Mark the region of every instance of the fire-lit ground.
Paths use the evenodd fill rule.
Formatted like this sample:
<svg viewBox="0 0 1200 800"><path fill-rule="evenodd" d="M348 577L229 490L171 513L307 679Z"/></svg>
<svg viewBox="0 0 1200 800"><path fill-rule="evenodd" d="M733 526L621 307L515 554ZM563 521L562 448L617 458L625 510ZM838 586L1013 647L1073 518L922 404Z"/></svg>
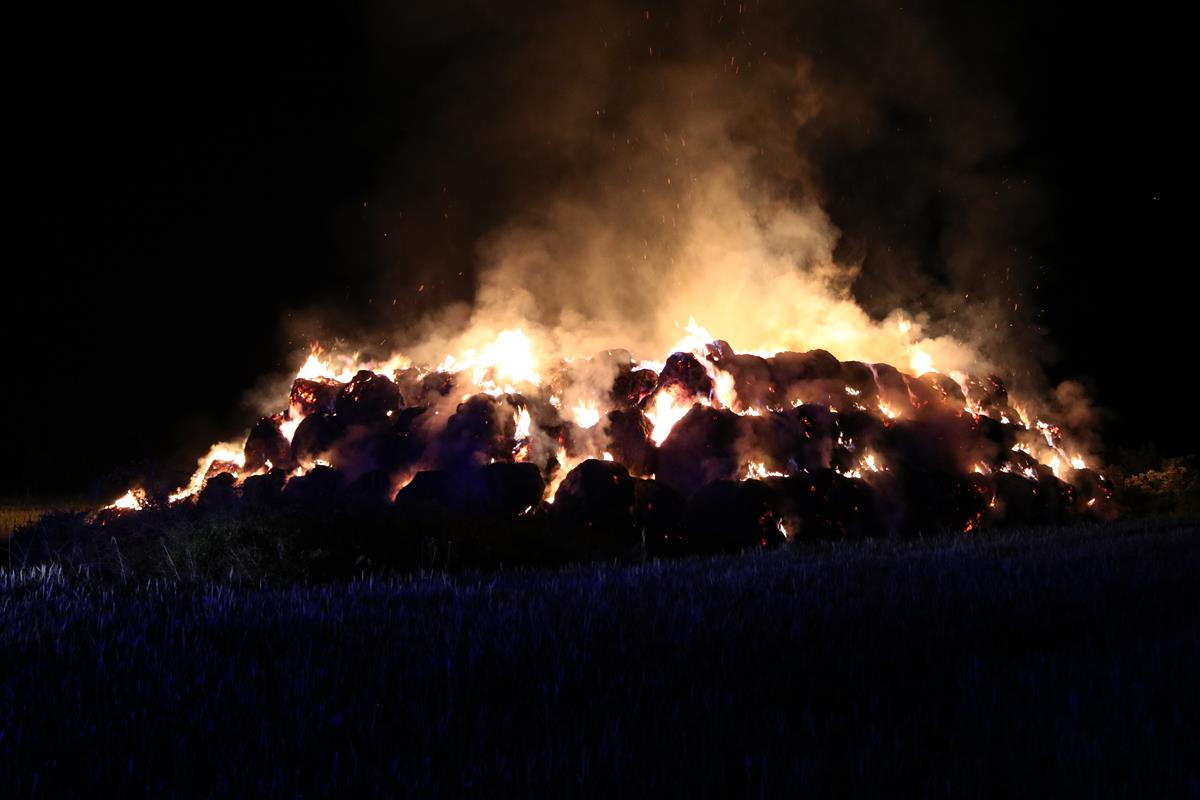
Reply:
<svg viewBox="0 0 1200 800"><path fill-rule="evenodd" d="M919 541L841 543L760 554L615 565L297 586L132 580L118 587L52 571L0 574L0 737L5 796L657 796L1190 796L1200 787L1198 757L1200 646L1200 537L1195 525L1126 523Z"/></svg>
<svg viewBox="0 0 1200 800"><path fill-rule="evenodd" d="M1000 377L940 370L916 339L906 372L886 364L839 360L827 351L740 353L691 321L682 340L659 362L635 359L629 352L612 350L585 357L549 357L520 329L503 330L484 344L423 367L398 354L383 362L313 349L274 415L263 418L244 439L213 446L187 485L163 492L139 485L108 507L100 522L152 507L295 504L316 498L362 507L392 506L410 518L435 506L511 520L558 515L575 524L629 527L653 544L720 544L723 550L792 539L933 533L948 528L967 531L998 523L1054 522L1074 517L1112 518L1110 483L1088 466L1070 431L1028 412L1029 404L1010 396ZM722 530L702 530L705 519Z"/></svg>

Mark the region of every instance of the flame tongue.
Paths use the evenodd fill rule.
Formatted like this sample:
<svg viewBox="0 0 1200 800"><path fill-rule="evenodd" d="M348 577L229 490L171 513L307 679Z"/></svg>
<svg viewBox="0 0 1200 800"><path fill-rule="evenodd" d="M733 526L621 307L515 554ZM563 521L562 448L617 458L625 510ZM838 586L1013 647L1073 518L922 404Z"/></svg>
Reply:
<svg viewBox="0 0 1200 800"><path fill-rule="evenodd" d="M651 438L655 445L662 445L674 427L697 402L707 403L690 396L686 396L680 389L670 387L656 393L653 400L652 407L646 410L645 414L652 426Z"/></svg>

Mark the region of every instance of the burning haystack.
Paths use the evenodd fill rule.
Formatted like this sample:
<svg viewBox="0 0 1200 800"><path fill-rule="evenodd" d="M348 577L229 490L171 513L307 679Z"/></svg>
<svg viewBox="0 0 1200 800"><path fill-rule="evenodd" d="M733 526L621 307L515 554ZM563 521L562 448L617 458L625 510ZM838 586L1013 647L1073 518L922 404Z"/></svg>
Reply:
<svg viewBox="0 0 1200 800"><path fill-rule="evenodd" d="M624 541L641 541L657 552L735 550L809 539L914 535L948 529L971 531L1002 523L1051 522L1112 515L1111 485L1072 450L1058 426L1029 416L998 377L940 373L921 356L910 373L882 363L840 361L828 351L740 353L691 323L686 336L662 362L639 361L622 349L548 363L535 359L531 340L519 330L504 331L489 345L423 367L398 356L382 364L313 351L293 382L285 408L255 424L244 441L212 447L187 486L161 497L136 487L99 514L100 522L149 508L253 506L259 508L335 507L391 518L399 536L414 521L471 519L502 525L549 525Z"/></svg>

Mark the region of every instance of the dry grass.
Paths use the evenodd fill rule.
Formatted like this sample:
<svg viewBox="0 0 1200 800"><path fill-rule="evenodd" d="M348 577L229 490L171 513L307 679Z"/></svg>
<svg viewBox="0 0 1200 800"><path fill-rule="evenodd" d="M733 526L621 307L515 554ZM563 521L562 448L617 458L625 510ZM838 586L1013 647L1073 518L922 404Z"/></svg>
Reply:
<svg viewBox="0 0 1200 800"><path fill-rule="evenodd" d="M0 502L0 538L6 538L17 528L35 522L47 513L54 511L62 511L77 512L94 510L97 505L76 501L64 501L54 503Z"/></svg>

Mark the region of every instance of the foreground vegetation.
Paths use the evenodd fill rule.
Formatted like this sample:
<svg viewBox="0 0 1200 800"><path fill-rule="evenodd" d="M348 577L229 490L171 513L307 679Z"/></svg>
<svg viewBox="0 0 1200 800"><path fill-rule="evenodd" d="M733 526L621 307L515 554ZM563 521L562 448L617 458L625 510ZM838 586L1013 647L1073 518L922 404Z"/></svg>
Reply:
<svg viewBox="0 0 1200 800"><path fill-rule="evenodd" d="M34 524L48 513L87 513L95 510L100 504L90 504L77 501L39 502L0 502L0 540L4 540L17 530Z"/></svg>
<svg viewBox="0 0 1200 800"><path fill-rule="evenodd" d="M480 794L774 796L804 790L826 795L881 795L907 790L942 796L1031 794L1179 796L1200 791L1200 580L1200 538L1194 525L1175 523L1022 531L919 541L813 545L758 555L345 581L317 585L164 580L97 581L49 567L4 573L0 587L0 770L9 798L88 792L144 796Z"/></svg>

